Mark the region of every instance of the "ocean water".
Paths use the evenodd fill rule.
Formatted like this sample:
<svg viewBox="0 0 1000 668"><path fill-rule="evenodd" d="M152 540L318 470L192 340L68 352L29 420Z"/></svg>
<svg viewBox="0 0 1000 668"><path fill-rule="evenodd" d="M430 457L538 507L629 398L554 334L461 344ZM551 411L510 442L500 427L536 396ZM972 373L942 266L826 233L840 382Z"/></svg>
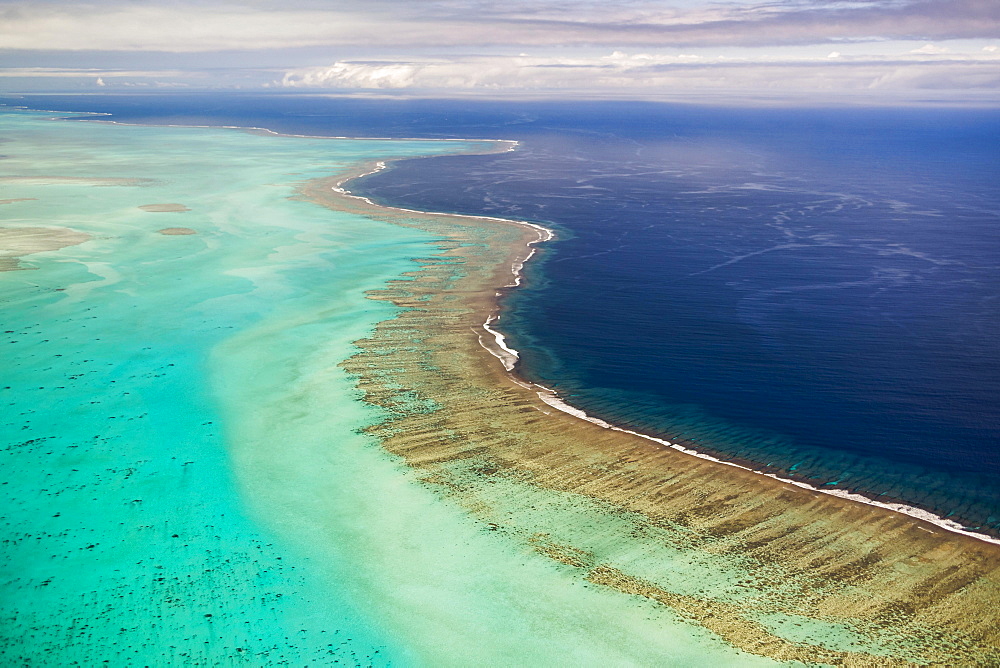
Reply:
<svg viewBox="0 0 1000 668"><path fill-rule="evenodd" d="M102 110L128 121L258 125L301 134L510 138L522 141L516 153L401 162L355 186L355 190L385 202L426 209L519 218L556 228L559 236L528 269L526 286L508 296L502 326L522 355L521 374L550 386L595 415L819 486L833 486L922 507L984 531L1000 531L1000 318L997 307L1000 248L1000 115L990 110L920 109L724 109L636 103L579 103L363 100L318 96L196 96L43 98L33 103Z"/></svg>
<svg viewBox="0 0 1000 668"><path fill-rule="evenodd" d="M429 209L459 208L550 223L561 236L526 273L526 286L508 296L501 326L522 355L521 373L558 391L574 405L602 418L786 476L920 506L981 531L1000 529L1000 188L1000 115L969 112L709 112L697 119L683 109L608 117L599 105L551 134L525 137L519 151L470 163L448 157L435 160L436 186L417 163L402 164L363 183L364 193Z"/></svg>
<svg viewBox="0 0 1000 668"><path fill-rule="evenodd" d="M0 512L0 655L8 665L472 665L486 658L495 665L771 665L733 649L664 608L581 582L559 564L484 529L459 510L440 501L360 429L380 419L338 365L375 323L393 315L387 304L366 299L363 293L414 267L411 257L427 256L431 236L327 209L294 197L297 182L341 171L360 160L450 152L454 142L344 141L278 137L222 129L147 127L51 120L54 114L5 109L0 114L4 158L0 163L4 227L69 227L92 235L84 244L22 258L24 271L0 272L0 319L3 325ZM148 212L140 206L181 203L185 212ZM156 231L170 227L192 228L194 235L166 236Z"/></svg>

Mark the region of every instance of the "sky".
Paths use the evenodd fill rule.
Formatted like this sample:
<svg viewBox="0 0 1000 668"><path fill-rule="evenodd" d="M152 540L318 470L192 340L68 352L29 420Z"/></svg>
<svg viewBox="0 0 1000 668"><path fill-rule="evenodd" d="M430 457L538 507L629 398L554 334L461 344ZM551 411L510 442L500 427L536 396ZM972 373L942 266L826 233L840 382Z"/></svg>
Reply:
<svg viewBox="0 0 1000 668"><path fill-rule="evenodd" d="M710 101L714 99L915 102L1000 106L1000 0L395 0L260 0L245 2L162 0L0 0L0 92L182 90L226 89L421 96L539 96Z"/></svg>

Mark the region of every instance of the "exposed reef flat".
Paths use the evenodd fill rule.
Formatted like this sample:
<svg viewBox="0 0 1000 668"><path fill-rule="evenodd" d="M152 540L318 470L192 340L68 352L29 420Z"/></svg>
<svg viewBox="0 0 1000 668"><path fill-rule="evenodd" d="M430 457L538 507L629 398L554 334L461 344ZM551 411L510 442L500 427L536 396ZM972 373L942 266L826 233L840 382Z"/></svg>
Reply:
<svg viewBox="0 0 1000 668"><path fill-rule="evenodd" d="M24 268L19 265L18 258L35 253L60 249L66 247L80 244L90 239L90 235L65 227L24 227L20 228L0 228L0 271L10 271Z"/></svg>
<svg viewBox="0 0 1000 668"><path fill-rule="evenodd" d="M903 514L800 487L747 470L692 456L642 437L595 424L553 408L554 396L517 378L500 362L511 354L487 324L497 317L497 298L544 233L531 226L510 221L417 212L378 206L341 190L345 176L305 183L301 194L328 207L430 232L438 238L436 254L416 259L418 268L368 296L403 307L398 316L380 323L370 337L357 342L360 352L344 363L369 402L384 409L385 419L369 428L387 450L402 457L438 494L465 508L489 530L499 532L556 561L582 581L609 587L672 609L743 650L777 659L838 665L990 665L1000 660L1000 547Z"/></svg>
<svg viewBox="0 0 1000 668"><path fill-rule="evenodd" d="M197 234L196 230L190 228L180 227L171 227L158 230L159 234L170 236L189 235Z"/></svg>
<svg viewBox="0 0 1000 668"><path fill-rule="evenodd" d="M187 206L177 203L158 203L143 205L137 207L146 212L155 212L159 213L164 212L185 212L190 210Z"/></svg>

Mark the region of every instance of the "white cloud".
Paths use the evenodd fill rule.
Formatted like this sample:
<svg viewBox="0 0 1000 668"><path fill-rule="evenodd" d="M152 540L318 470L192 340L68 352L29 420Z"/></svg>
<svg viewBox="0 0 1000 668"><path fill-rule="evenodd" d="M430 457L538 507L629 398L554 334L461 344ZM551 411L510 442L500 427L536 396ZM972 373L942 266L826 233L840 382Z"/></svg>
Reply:
<svg viewBox="0 0 1000 668"><path fill-rule="evenodd" d="M64 68L0 70L0 77L37 79L37 87L55 79L79 77L91 88L98 76L108 87L164 81L210 87L275 85L284 87L378 90L433 89L437 90L610 91L643 95L672 90L852 90L896 86L944 85L948 81L989 89L992 80L982 62L998 63L997 47L988 45L1000 31L1000 2L989 0L620 0L508 0L502 3L485 0L248 0L238 3L217 0L154 2L139 0L0 0L0 42L10 64L37 64L36 51L88 51L87 56L65 53ZM335 64L324 67L293 67L302 58ZM935 63L934 75L914 76L917 65ZM126 73L127 67L184 71ZM73 69L87 64L103 69Z"/></svg>
<svg viewBox="0 0 1000 668"><path fill-rule="evenodd" d="M927 55L938 55L951 53L949 48L929 43L916 49L911 50L909 53Z"/></svg>
<svg viewBox="0 0 1000 668"><path fill-rule="evenodd" d="M761 62L700 58L680 54L614 52L609 55L589 58L502 56L474 56L428 61L342 61L328 67L306 68L287 72L279 85L291 88L398 89L546 91L614 91L646 97L679 92L823 92L879 90L936 90L970 88L1000 91L1000 74L993 59L941 63L918 59L850 59L831 67L824 58Z"/></svg>
<svg viewBox="0 0 1000 668"><path fill-rule="evenodd" d="M632 54L616 51L609 55L596 57L492 56L472 56L430 61L340 61L328 67L304 68L287 72L280 83L283 87L298 88L320 87L385 89L390 88L459 89L576 89L582 87L619 87L653 82L663 77L654 70L666 66L689 66L704 61L700 56L687 54L660 54L642 53Z"/></svg>
<svg viewBox="0 0 1000 668"><path fill-rule="evenodd" d="M287 87L336 87L359 88L403 88L412 87L435 66L410 63L361 63L339 62L329 67L312 68L286 73L281 84Z"/></svg>
<svg viewBox="0 0 1000 668"><path fill-rule="evenodd" d="M757 4L735 0L669 7L661 0L640 0L612 3L589 1L539 0L497 3L468 0L405 2L398 0L339 0L332 2L259 0L242 4L214 0L155 4L112 0L105 3L23 0L0 4L0 44L6 49L37 50L135 50L177 52L275 49L314 46L383 46L387 47L559 45L629 47L670 45L675 48L715 45L823 44L895 38L933 40L979 37L994 38L1000 25L1000 4L992 0L905 0L844 3L833 0L758 0Z"/></svg>

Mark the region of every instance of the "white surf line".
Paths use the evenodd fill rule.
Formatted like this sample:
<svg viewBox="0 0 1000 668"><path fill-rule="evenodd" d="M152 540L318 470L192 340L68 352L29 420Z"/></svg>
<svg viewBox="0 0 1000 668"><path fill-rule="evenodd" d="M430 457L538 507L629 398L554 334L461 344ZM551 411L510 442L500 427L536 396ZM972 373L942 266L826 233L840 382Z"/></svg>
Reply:
<svg viewBox="0 0 1000 668"><path fill-rule="evenodd" d="M568 404L560 398L556 392L541 385L517 383L533 390L543 402L563 412L605 428L643 438L692 456L740 469L764 476L804 489L884 509L921 520L951 532L986 542L1000 545L1000 539L994 538L988 535L964 529L962 525L954 521L943 518L923 509L900 503L889 503L873 500L863 495L840 489L821 489L805 483L751 468L682 446L660 438L615 426Z"/></svg>
<svg viewBox="0 0 1000 668"><path fill-rule="evenodd" d="M500 315L490 315L483 325L483 329L489 333L494 337L496 344L502 352L495 352L487 346L482 346L485 348L500 360L504 367L508 372L512 371L519 360L519 355L518 351L508 346L504 335L490 326L494 322L499 321ZM482 340L479 341L482 345Z"/></svg>
<svg viewBox="0 0 1000 668"><path fill-rule="evenodd" d="M523 266L536 254L536 249L530 247L535 244L555 239L555 233L550 229L538 224L522 221L492 217L418 210L379 204L366 197L354 194L343 186L348 182L377 173L387 168L387 161L377 161L371 170L360 174L347 176L336 182L331 189L341 195L363 201L374 207L407 213L462 218L509 223L531 228L537 232L538 237L525 243L529 251L524 258L515 259L511 267L513 282L504 287L511 288L521 285ZM507 345L505 336L490 325L500 319L500 315L494 312L488 316L482 327L495 340L496 348L487 346L480 335L479 342L486 350L499 359L507 372L511 372L519 359L519 352ZM515 150L519 143L513 140L500 140L510 144L507 151Z"/></svg>
<svg viewBox="0 0 1000 668"><path fill-rule="evenodd" d="M372 206L383 209L415 214L500 222L507 224L513 224L534 229L540 234L537 239L527 242L527 247L556 238L554 231L541 225L529 222L497 217L419 210L386 205L377 203L366 197L354 194L342 186L349 181L374 174L387 168L386 161L378 161L373 169L365 173L348 176L336 183L331 189L344 196L360 200ZM520 284L521 272L525 263L536 252L532 248L528 255L523 259L516 260L512 265L512 272L515 282L505 287L514 287ZM518 142L511 140L501 140L511 143L516 147Z"/></svg>
<svg viewBox="0 0 1000 668"><path fill-rule="evenodd" d="M511 288L521 285L523 266L536 254L536 249L530 247L535 244L555 239L554 231L539 224L502 218L451 213L425 211L379 204L366 197L355 195L345 188L344 184L352 180L365 177L379 172L387 168L387 161L379 161L368 171L360 174L348 176L335 183L331 189L341 195L363 201L372 206L400 212L491 221L515 224L533 229L538 233L538 237L525 243L529 250L527 256L515 260L511 267L513 282L504 287ZM492 336L496 344L496 348L485 345L481 336L479 342L486 350L499 359L508 372L512 371L519 358L519 352L507 345L505 336L490 325L500 319L500 314L492 313L482 325L483 329ZM511 144L507 151L514 150L518 145L518 141L504 140Z"/></svg>
<svg viewBox="0 0 1000 668"><path fill-rule="evenodd" d="M515 151L520 142L513 140L490 138L439 138L417 137L392 137L313 135L278 132L265 127L229 125L151 123L128 122L112 120L79 118L53 118L54 121L66 120L64 121L88 120L94 122L132 127L159 127L237 130L259 132L273 136L309 139L326 139L343 140L429 142L465 142L503 144L510 145L505 149L496 153ZM22 105L10 105L0 102L0 107L34 112L58 114L77 114L81 116L113 116L114 112L67 111L40 109ZM433 157L435 156L413 156L414 158Z"/></svg>
<svg viewBox="0 0 1000 668"><path fill-rule="evenodd" d="M37 108L24 105L15 105L4 103L0 103L0 107L5 107L10 109L43 113L64 114L74 114L100 116L110 116L114 114L108 112L99 112L81 111L77 112L71 111L64 111L44 109ZM53 120L62 120L60 119L50 119Z"/></svg>

